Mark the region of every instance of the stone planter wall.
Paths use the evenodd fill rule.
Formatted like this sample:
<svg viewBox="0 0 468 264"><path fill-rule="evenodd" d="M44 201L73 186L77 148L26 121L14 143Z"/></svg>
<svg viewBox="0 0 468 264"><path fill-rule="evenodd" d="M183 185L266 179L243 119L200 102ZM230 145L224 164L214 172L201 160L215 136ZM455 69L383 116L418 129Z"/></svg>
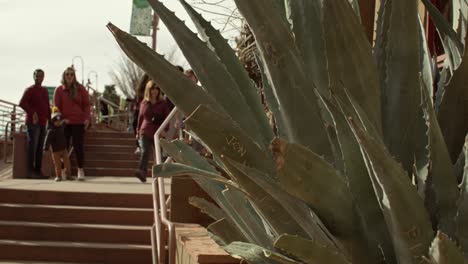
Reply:
<svg viewBox="0 0 468 264"><path fill-rule="evenodd" d="M210 238L207 231L204 227L194 224L188 224L184 225L178 225L176 229L177 248L176 257L176 264L193 264L197 263L204 264L231 264L240 263L240 260L232 257L216 244L214 240Z"/></svg>

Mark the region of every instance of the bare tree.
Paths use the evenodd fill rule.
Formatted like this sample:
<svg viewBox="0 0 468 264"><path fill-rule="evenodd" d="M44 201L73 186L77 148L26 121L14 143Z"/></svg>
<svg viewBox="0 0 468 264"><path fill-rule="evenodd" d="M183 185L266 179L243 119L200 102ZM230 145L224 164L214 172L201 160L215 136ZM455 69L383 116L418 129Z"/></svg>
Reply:
<svg viewBox="0 0 468 264"><path fill-rule="evenodd" d="M144 71L131 61L128 57L121 53L120 59L113 68L109 71L109 75L113 83L118 90L120 90L123 95L128 98L134 98L136 95L136 89L144 73ZM170 62L176 65L179 60L179 50L175 47L169 50L165 55L165 58Z"/></svg>
<svg viewBox="0 0 468 264"><path fill-rule="evenodd" d="M234 36L239 34L242 30L242 24L243 18L239 12L233 0L191 0L190 2L192 6L202 14L210 14L210 20L215 27L219 28L223 35L230 35Z"/></svg>
<svg viewBox="0 0 468 264"><path fill-rule="evenodd" d="M116 63L116 65L109 73L110 77L117 88L128 98L135 98L135 88L138 84L139 81L144 73L142 69L140 68L129 59L125 55L121 54L120 61Z"/></svg>

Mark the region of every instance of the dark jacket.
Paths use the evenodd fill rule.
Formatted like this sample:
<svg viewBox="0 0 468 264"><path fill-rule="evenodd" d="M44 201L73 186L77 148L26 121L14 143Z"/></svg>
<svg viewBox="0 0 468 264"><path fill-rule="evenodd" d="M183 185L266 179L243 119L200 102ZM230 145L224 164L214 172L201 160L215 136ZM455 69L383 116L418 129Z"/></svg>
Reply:
<svg viewBox="0 0 468 264"><path fill-rule="evenodd" d="M53 152L57 152L62 151L66 149L66 140L64 132L64 128L63 125L57 127L53 125L52 125L48 128L47 132L44 145L44 151L48 150L50 146L52 146L52 150Z"/></svg>

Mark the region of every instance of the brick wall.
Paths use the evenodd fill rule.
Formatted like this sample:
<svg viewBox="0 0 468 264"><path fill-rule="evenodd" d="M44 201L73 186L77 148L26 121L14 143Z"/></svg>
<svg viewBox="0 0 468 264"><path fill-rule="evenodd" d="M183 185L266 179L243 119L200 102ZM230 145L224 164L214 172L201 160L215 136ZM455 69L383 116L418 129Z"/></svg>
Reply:
<svg viewBox="0 0 468 264"><path fill-rule="evenodd" d="M204 264L229 264L240 263L240 260L232 257L219 246L216 243L209 235L207 230L202 226L194 224L181 224L176 227L176 238L177 242L176 263L179 264L193 264L197 263Z"/></svg>

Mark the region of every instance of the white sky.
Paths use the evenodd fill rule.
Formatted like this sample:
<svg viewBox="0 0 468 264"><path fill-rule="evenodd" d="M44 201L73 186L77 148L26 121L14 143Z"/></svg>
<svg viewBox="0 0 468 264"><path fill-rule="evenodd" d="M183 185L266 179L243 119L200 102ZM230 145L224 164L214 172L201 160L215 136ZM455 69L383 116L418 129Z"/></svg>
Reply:
<svg viewBox="0 0 468 264"><path fill-rule="evenodd" d="M73 56L81 56L84 60L85 81L90 71L98 72L99 91L103 90L104 85L113 83L107 74L120 58L121 51L112 35L105 26L109 21L128 32L131 14L132 0L0 0L0 98L17 104L25 88L33 84L32 75L35 68L42 68L45 72L44 86L57 86L60 81L61 75L65 68L71 65ZM158 52L165 53L170 51L176 45L169 33L162 24L158 33ZM162 0L168 8L175 11L177 15L185 20L189 20L178 0ZM80 59L75 59L78 81L82 78ZM90 78L93 83L95 78L92 74ZM179 64L184 64L183 59L180 59ZM142 38L146 40L150 43L150 38Z"/></svg>

